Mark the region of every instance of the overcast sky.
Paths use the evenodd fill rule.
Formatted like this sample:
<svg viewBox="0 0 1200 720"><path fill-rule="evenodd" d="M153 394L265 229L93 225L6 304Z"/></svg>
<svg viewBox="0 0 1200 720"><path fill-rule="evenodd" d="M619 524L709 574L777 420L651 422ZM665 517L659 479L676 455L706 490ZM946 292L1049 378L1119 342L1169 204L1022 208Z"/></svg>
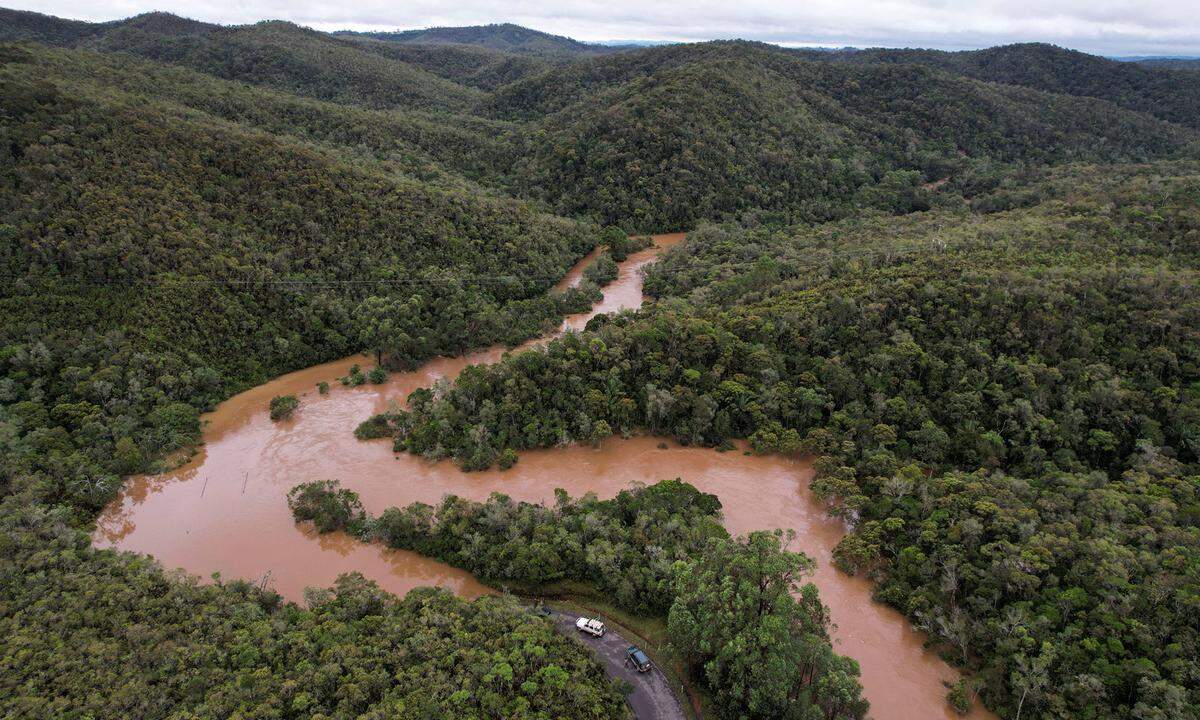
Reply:
<svg viewBox="0 0 1200 720"><path fill-rule="evenodd" d="M55 0L0 0L0 5L93 21L118 19L150 10L163 10L209 22L237 24L280 18L322 30L408 29L434 26L510 22L583 40L703 40L719 38L744 38L791 45L975 48L1015 42L1041 41L1107 55L1158 54L1200 55L1200 0L777 0L679 0L670 3L645 0L361 0L337 2L308 0Z"/></svg>

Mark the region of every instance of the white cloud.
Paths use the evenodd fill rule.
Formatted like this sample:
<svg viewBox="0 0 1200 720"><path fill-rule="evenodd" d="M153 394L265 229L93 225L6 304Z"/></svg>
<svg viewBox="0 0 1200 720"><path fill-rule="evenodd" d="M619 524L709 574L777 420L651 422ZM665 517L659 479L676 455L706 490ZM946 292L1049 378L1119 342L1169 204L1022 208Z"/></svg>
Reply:
<svg viewBox="0 0 1200 720"><path fill-rule="evenodd" d="M241 0L237 3L202 0L7 0L13 7L91 21L110 20L152 10L163 10L206 21L233 24L280 18L320 29L406 29L432 26L511 22L580 39L704 40L718 38L745 38L791 45L921 46L952 49L979 47L1015 42L1043 41L1103 54L1200 54L1200 13L1195 0L845 0L806 0L783 2L764 0L684 0L668 3L639 0L512 0L501 4L487 0L410 0L400 3L378 0L338 3L309 0Z"/></svg>

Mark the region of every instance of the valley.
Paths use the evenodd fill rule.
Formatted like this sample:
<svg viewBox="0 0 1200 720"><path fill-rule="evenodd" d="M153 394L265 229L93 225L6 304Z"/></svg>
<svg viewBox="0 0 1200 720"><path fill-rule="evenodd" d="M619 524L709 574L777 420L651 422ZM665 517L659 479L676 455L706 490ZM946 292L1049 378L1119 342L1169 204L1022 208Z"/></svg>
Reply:
<svg viewBox="0 0 1200 720"><path fill-rule="evenodd" d="M898 720L963 717L1032 720L1175 720L1200 712L1200 76L1184 62L1122 62L1034 41L964 51L794 48L743 40L600 46L507 23L410 31L324 31L277 19L228 26L157 12L97 24L0 8L0 716L19 718L472 718L618 720L634 713L611 667L513 594L600 605L687 684L707 720Z"/></svg>

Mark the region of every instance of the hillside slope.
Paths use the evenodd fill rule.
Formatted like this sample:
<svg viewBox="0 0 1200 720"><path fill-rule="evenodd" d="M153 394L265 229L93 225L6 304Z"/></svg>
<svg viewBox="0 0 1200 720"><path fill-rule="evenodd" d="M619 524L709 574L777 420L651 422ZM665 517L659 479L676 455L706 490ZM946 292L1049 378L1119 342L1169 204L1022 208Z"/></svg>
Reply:
<svg viewBox="0 0 1200 720"><path fill-rule="evenodd" d="M0 8L0 41L30 41L53 45L73 45L83 40L99 35L116 26L119 22L96 23L74 20L28 11Z"/></svg>
<svg viewBox="0 0 1200 720"><path fill-rule="evenodd" d="M48 487L47 491L97 509L115 487L113 443L126 436L146 458L174 445L173 435L154 431L153 408L173 400L203 409L233 391L289 370L358 351L377 320L370 308L393 301L406 305L402 363L495 342L516 342L556 322L567 302L544 294L597 241L594 228L539 213L522 203L412 182L362 158L347 159L334 147L313 144L211 116L104 82L58 81L25 50L5 53L0 91L7 101L0 124L6 161L0 171L1 274L20 281L4 283L0 304L6 317L0 342L21 383L5 385L5 402L43 405L84 402L91 425L112 426L100 442L83 425L69 426L64 447L108 447L79 470L96 475L94 483ZM112 386L137 385L121 403L97 403L87 379L101 376ZM124 373L131 353L153 366L136 382ZM68 380L58 374L71 366L86 374ZM29 352L46 354L31 365Z"/></svg>
<svg viewBox="0 0 1200 720"><path fill-rule="evenodd" d="M218 26L163 13L148 13L117 22L80 27L78 23L42 16L40 23L13 11L0 11L0 40L31 40L51 44L133 54L150 59L181 65L220 77L269 87L320 99L360 104L378 108L398 107L461 110L481 99L476 90L446 80L417 67L364 50L357 44L284 22L272 21L243 26Z"/></svg>
<svg viewBox="0 0 1200 720"><path fill-rule="evenodd" d="M497 117L528 123L537 128L516 174L525 193L545 200L560 213L589 215L603 222L632 222L635 228L662 229L692 225L696 220L759 210L792 219L824 220L866 207L901 213L925 206L919 185L986 163L1142 159L1179 151L1198 136L1192 131L1099 101L984 83L916 65L852 65L807 61L779 48L747 43L710 43L643 50L559 67L500 89L488 100L487 111Z"/></svg>
<svg viewBox="0 0 1200 720"><path fill-rule="evenodd" d="M1200 129L1200 75L1177 72L1170 67L1144 67L1138 63L1121 62L1041 43L1028 43L996 47L975 51L949 52L926 50L873 49L863 51L806 53L809 58L858 63L881 63L926 65L981 80L1025 87L1046 92L1107 100L1121 107L1146 113L1161 119Z"/></svg>
<svg viewBox="0 0 1200 720"><path fill-rule="evenodd" d="M521 54L477 46L448 43L442 44L418 44L398 43L377 39L370 36L349 35L338 33L338 37L352 40L366 50L407 63L454 82L487 91L493 91L512 82L536 75L561 62L569 62L570 58L550 57Z"/></svg>
<svg viewBox="0 0 1200 720"><path fill-rule="evenodd" d="M417 110L368 108L326 101L222 79L187 68L141 59L127 54L45 48L28 45L23 47L7 46L9 52L20 56L23 73L37 73L69 92L90 95L114 90L186 109L276 135L285 135L305 143L322 145L346 159L359 158L383 171L428 183L485 192L480 186L467 183L467 178L488 183L498 180L498 169L511 164L511 147L503 138L512 131L512 123L471 116Z"/></svg>

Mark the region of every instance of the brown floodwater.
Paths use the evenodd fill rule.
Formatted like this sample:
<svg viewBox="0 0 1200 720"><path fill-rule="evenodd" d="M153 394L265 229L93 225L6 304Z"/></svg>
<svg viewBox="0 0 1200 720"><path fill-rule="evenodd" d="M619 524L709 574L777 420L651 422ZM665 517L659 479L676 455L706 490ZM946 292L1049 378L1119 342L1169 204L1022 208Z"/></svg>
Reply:
<svg viewBox="0 0 1200 720"><path fill-rule="evenodd" d="M404 401L408 394L443 377L453 378L465 365L498 361L506 350L491 348L456 358L436 358L412 372L393 374L385 385L346 388L335 381L355 363L370 367L370 356L356 356L291 373L229 399L204 417L204 445L187 464L162 475L129 478L120 496L101 514L94 537L96 545L151 554L168 567L179 567L193 574L264 582L289 599L302 601L304 587L329 587L339 574L357 570L398 595L418 586L438 585L469 598L493 592L466 572L412 553L363 543L341 534L319 535L294 523L284 500L288 489L303 481L332 478L357 491L371 513L417 501L435 504L447 493L483 501L495 490L527 502L553 501L553 489L562 487L575 496L591 491L608 498L633 483L679 477L722 499L727 529L736 534L758 529L790 528L798 532L795 546L818 561L813 579L837 626L832 634L838 651L859 660L872 717L878 720L957 719L946 703L943 683L957 680L957 672L922 647L924 638L900 614L872 600L869 582L837 572L830 564L831 551L846 531L811 495L808 486L813 471L806 460L683 447L648 437L610 438L599 448L579 446L525 452L512 470L463 473L449 461L433 463L408 454L395 455L387 441L358 442L351 433L360 420ZM633 254L621 265L620 277L604 289L605 297L591 312L566 318L562 327L579 329L596 313L638 307L642 301L640 269L683 234L656 236L655 247ZM283 394L301 395L301 405L291 420L275 423L266 416L270 397ZM558 286L577 283L589 255ZM332 383L330 393L320 396L314 385L321 380ZM978 709L973 717L992 717Z"/></svg>

